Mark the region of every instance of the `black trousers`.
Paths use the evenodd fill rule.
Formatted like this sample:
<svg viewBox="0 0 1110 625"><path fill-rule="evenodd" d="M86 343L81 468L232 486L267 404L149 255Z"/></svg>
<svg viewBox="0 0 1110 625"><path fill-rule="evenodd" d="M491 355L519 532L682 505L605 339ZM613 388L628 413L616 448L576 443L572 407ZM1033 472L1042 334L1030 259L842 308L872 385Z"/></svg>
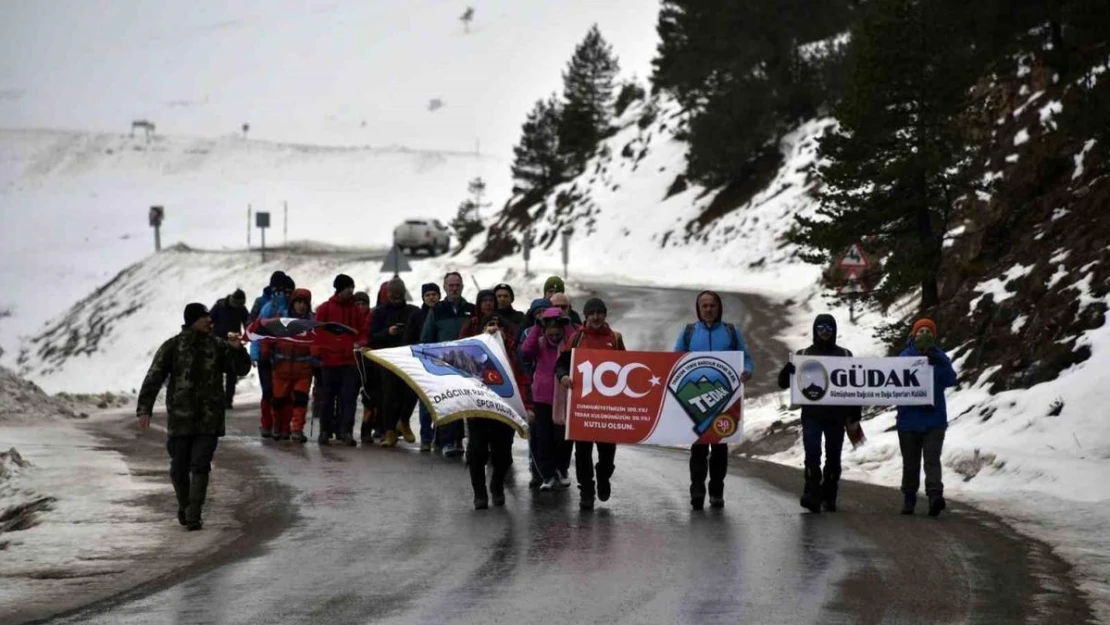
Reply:
<svg viewBox="0 0 1110 625"><path fill-rule="evenodd" d="M922 432L898 430L899 440L903 462L902 493L916 495L919 488L921 468L923 463L925 475L925 491L928 498L943 496L941 457L946 429L940 428Z"/></svg>
<svg viewBox="0 0 1110 625"><path fill-rule="evenodd" d="M573 442L565 440L565 426L553 423L552 405L537 403L534 406L535 418L532 425L531 435L535 436L534 453L534 461L542 479L551 479L556 477L556 472L566 474L569 470L570 463L574 448Z"/></svg>
<svg viewBox="0 0 1110 625"><path fill-rule="evenodd" d="M178 436L170 436L167 441L167 450L171 459L170 474L180 508L186 508L189 502L190 482L190 475L202 475L207 477L211 470L211 465L218 443L219 438L214 435L182 435Z"/></svg>
<svg viewBox="0 0 1110 625"><path fill-rule="evenodd" d="M408 422L416 405L417 397L415 393L400 377L382 367L380 385L382 401L381 417L383 432L395 430L399 422L403 421Z"/></svg>
<svg viewBox="0 0 1110 625"><path fill-rule="evenodd" d="M511 463L512 445L515 432L509 425L490 419L474 418L468 420L469 434L467 449L468 463L472 485L476 496L483 496L487 495L486 484L486 463L492 459L492 472L489 483L489 490L496 494L503 494L505 477Z"/></svg>
<svg viewBox="0 0 1110 625"><path fill-rule="evenodd" d="M326 366L322 368L322 379L324 390L324 410L322 427L323 431L331 433L341 437L345 435L353 435L353 431L359 391L359 374L355 365L344 365L340 366ZM338 403L339 414L328 408Z"/></svg>
<svg viewBox="0 0 1110 625"><path fill-rule="evenodd" d="M225 400L227 405L231 405L233 401L237 384L238 376L235 372L227 372L225 380Z"/></svg>
<svg viewBox="0 0 1110 625"><path fill-rule="evenodd" d="M835 503L837 496L839 479L841 475L841 463L842 449L845 436L845 420L841 418L829 418L805 416L801 419L805 458L804 462L805 476L805 494ZM824 438L825 464L823 472L821 467L822 447L822 438Z"/></svg>
<svg viewBox="0 0 1110 625"><path fill-rule="evenodd" d="M702 498L706 495L705 482L707 472L709 477L708 493L710 497L723 497L723 484L728 464L728 453L727 444L695 444L691 446L690 469L691 484L690 493L693 498Z"/></svg>
<svg viewBox="0 0 1110 625"><path fill-rule="evenodd" d="M610 443L583 441L574 441L576 474L581 496L586 497L593 497L595 493L595 486L594 482L595 470L593 463L593 449L596 444L598 454L598 461L596 465L596 473L599 480L608 480L613 474L615 467L614 463L616 448L616 444Z"/></svg>

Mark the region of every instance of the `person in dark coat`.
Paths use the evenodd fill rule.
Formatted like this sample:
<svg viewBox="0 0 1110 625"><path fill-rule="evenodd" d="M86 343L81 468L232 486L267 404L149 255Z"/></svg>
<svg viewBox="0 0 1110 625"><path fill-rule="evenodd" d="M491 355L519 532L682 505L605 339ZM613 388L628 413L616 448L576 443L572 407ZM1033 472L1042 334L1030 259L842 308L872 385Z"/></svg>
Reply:
<svg viewBox="0 0 1110 625"><path fill-rule="evenodd" d="M801 506L815 513L819 513L823 506L825 510L832 512L836 511L838 484L841 473L841 454L847 425L860 422L862 406L826 406L808 405L801 408L802 435L805 453L804 468L805 482ZM798 351L798 355L841 357L852 357L852 351L837 345L837 326L835 318L828 314L820 314L815 318L813 326L813 343L808 347ZM778 378L779 387L785 389L790 387L791 376L795 374L796 368L793 362L787 362L780 372ZM825 441L826 455L824 472L821 467L822 435Z"/></svg>
<svg viewBox="0 0 1110 625"><path fill-rule="evenodd" d="M191 302L184 310L184 324L180 333L164 342L157 351L141 387L137 403L137 415L141 431L149 429L154 403L163 385L168 381L166 400L167 424L167 450L171 458L170 473L178 504L178 522L190 530L202 529L202 510L206 497L212 460L220 437L226 433L223 379L227 372L245 376L250 370L251 362L238 337L212 336L212 321L205 305Z"/></svg>
<svg viewBox="0 0 1110 625"><path fill-rule="evenodd" d="M493 290L482 290L478 293L475 304L477 309L476 314L470 317L466 324L462 327L457 338L460 339L467 338L479 335L485 331L482 322L483 318L496 310L496 299ZM503 324L505 319L501 318Z"/></svg>
<svg viewBox="0 0 1110 625"><path fill-rule="evenodd" d="M515 301L515 294L512 286L506 283L502 283L495 286L493 290L496 300L496 310L505 325L506 330L514 340L517 335L526 322L526 316L524 312L517 310L512 306Z"/></svg>
<svg viewBox="0 0 1110 625"><path fill-rule="evenodd" d="M224 298L219 299L210 310L214 335L221 337L231 334L241 335L249 324L250 313L245 305L247 295L240 289L236 289L232 294ZM226 407L229 409L233 408L233 401L238 378L234 373L228 371L224 387L225 391Z"/></svg>
<svg viewBox="0 0 1110 625"><path fill-rule="evenodd" d="M943 491L941 456L948 422L944 389L955 386L958 378L949 356L936 345L937 327L932 319L923 318L914 323L906 346L899 355L905 357L925 356L933 369L934 387L934 406L898 406L896 422L903 464L902 491L904 495L902 514L911 515L915 513L922 463L925 471L925 490L929 502L928 515L937 517L946 507Z"/></svg>
<svg viewBox="0 0 1110 625"><path fill-rule="evenodd" d="M457 340L462 329L476 313L475 306L462 298L463 284L462 275L457 272L449 272L444 279L444 287L446 298L429 311L426 317L421 336L421 343L437 343ZM445 457L457 457L463 455L464 423L460 420L438 428L435 433Z"/></svg>
<svg viewBox="0 0 1110 625"><path fill-rule="evenodd" d="M434 283L426 283L421 287L422 306L412 317L406 329L404 344L409 345L419 344L425 320L429 312L440 302L441 292L439 285ZM431 452L434 440L434 430L429 412L422 402L418 405L420 424L420 452L425 453Z"/></svg>
<svg viewBox="0 0 1110 625"><path fill-rule="evenodd" d="M414 316L421 312L418 308L406 303L406 286L401 278L394 278L388 282L386 302L373 311L370 333L370 347L375 350L399 347L405 345L406 329ZM399 433L407 443L414 443L416 439L409 423L417 398L415 394L401 378L384 367L380 367L380 391L382 395L382 421L383 433L382 447L396 447Z"/></svg>

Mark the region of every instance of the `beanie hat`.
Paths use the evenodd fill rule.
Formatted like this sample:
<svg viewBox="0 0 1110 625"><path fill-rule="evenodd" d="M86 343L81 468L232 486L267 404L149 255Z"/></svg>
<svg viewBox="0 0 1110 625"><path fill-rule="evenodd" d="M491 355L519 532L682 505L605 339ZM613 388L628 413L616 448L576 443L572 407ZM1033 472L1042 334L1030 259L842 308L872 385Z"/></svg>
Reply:
<svg viewBox="0 0 1110 625"><path fill-rule="evenodd" d="M285 273L281 271L276 271L272 273L269 282L269 287L274 288L281 288L282 284L282 280L286 277Z"/></svg>
<svg viewBox="0 0 1110 625"><path fill-rule="evenodd" d="M354 288L355 284L354 280L349 276L345 274L338 274L333 281L333 287L337 293L350 288Z"/></svg>
<svg viewBox="0 0 1110 625"><path fill-rule="evenodd" d="M405 284L401 278L395 277L388 282L387 287L388 296L404 299L406 294L406 288Z"/></svg>
<svg viewBox="0 0 1110 625"><path fill-rule="evenodd" d="M916 336L917 332L923 327L929 328L935 337L937 334L937 328L935 322L932 320L927 318L923 318L918 320L912 325L911 336Z"/></svg>
<svg viewBox="0 0 1110 625"><path fill-rule="evenodd" d="M233 293L230 299L234 302L240 302L245 304L246 300L246 296L243 290L237 288Z"/></svg>
<svg viewBox="0 0 1110 625"><path fill-rule="evenodd" d="M481 320L481 324L483 328L493 321L503 322L500 315L497 311L493 311L483 316Z"/></svg>
<svg viewBox="0 0 1110 625"><path fill-rule="evenodd" d="M485 289L478 292L475 304L480 304L484 300L495 300L495 292L492 290Z"/></svg>
<svg viewBox="0 0 1110 625"><path fill-rule="evenodd" d="M204 304L195 302L187 305L184 310L184 325L190 327L200 319L206 317L210 316L207 308Z"/></svg>
<svg viewBox="0 0 1110 625"><path fill-rule="evenodd" d="M553 275L546 280L544 284L544 293L546 293L553 290L560 293L565 292L565 285L562 278Z"/></svg>
<svg viewBox="0 0 1110 625"><path fill-rule="evenodd" d="M370 301L369 295L364 291L361 291L354 293L354 301L360 301L368 305L369 305Z"/></svg>
<svg viewBox="0 0 1110 625"><path fill-rule="evenodd" d="M596 312L607 314L607 308L605 303L599 298L591 298L584 304L583 313L587 316Z"/></svg>
<svg viewBox="0 0 1110 625"><path fill-rule="evenodd" d="M503 290L508 291L511 300L515 300L515 294L511 285L506 283L502 283L497 285L493 289L494 294L495 292Z"/></svg>
<svg viewBox="0 0 1110 625"><path fill-rule="evenodd" d="M437 294L441 294L441 290L438 284L434 283L426 283L422 285L421 292L422 296L430 292L434 292Z"/></svg>

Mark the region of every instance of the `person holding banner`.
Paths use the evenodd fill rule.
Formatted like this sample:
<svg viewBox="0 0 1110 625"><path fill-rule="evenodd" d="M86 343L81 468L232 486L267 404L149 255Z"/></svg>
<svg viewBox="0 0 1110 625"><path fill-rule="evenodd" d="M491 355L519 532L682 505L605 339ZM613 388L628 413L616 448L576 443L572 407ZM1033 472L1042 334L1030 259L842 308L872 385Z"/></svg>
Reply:
<svg viewBox="0 0 1110 625"><path fill-rule="evenodd" d="M512 446L515 433L511 425L492 419L474 418L469 420L469 433L467 449L468 464L474 495L474 505L476 510L487 509L491 501L494 506L505 506L505 478L512 463ZM487 313L482 319L483 332L492 335L500 334L513 375L521 392L521 397L527 410L532 409L525 389L527 385L515 356L515 343L505 321L497 311ZM488 490L486 486L486 463L493 460Z"/></svg>
<svg viewBox="0 0 1110 625"><path fill-rule="evenodd" d="M339 323L355 330L356 335L344 338L343 342L320 347L313 346L313 355L322 360L322 379L324 390L324 409L318 443L326 446L334 433L343 444L352 447L357 446L353 432L359 392L359 374L354 350L357 345L364 345L368 343L369 323L368 315L356 307L354 296L355 283L352 278L344 274L338 274L332 283L336 294L319 306L316 312L316 320L322 323ZM337 402L340 408L338 416L332 408Z"/></svg>
<svg viewBox="0 0 1110 625"><path fill-rule="evenodd" d="M313 368L319 361L311 355L311 346L290 342L266 340L261 342L261 361L269 362L273 374L272 386L273 392L271 403L274 417L273 440L291 440L302 444L308 440L303 433L309 400L309 392L313 378ZM290 317L298 319L312 319L311 292L306 289L295 289L290 302Z"/></svg>
<svg viewBox="0 0 1110 625"><path fill-rule="evenodd" d="M435 283L424 283L421 288L422 307L410 319L405 332L404 345L415 345L420 343L423 326L429 311L436 307L440 301L441 293L439 285ZM418 402L420 431L420 453L431 453L434 436L434 431L430 414L423 402Z"/></svg>
<svg viewBox="0 0 1110 625"><path fill-rule="evenodd" d="M418 398L403 380L389 370L367 361L368 366L366 370L368 377L376 372L379 377L379 390L381 394L381 413L378 418L382 422L383 438L381 446L386 448L397 447L399 433L407 443L414 443L416 439L409 423ZM387 283L387 301L374 310L371 321L370 344L371 349L386 349L405 345L405 330L411 319L420 312L418 308L406 302L406 287L402 279L396 276Z"/></svg>
<svg viewBox="0 0 1110 625"><path fill-rule="evenodd" d="M466 301L462 296L464 282L460 272L451 271L444 276L444 288L447 297L427 313L421 335L421 344L453 341L457 339L463 327L477 313L474 305ZM457 457L463 454L463 441L465 430L462 420L442 426L436 430L437 446L442 446L444 457Z"/></svg>
<svg viewBox="0 0 1110 625"><path fill-rule="evenodd" d="M695 301L696 323L688 324L676 340L674 352L742 351L744 356L744 370L740 378L742 383L749 380L754 370L754 365L739 328L732 324L722 323L723 307L720 295L710 289L699 293ZM713 445L697 444L691 445L690 471L690 485L691 505L694 510L703 510L706 493L705 478L709 475L709 486L708 491L711 507L721 509L724 505L723 490L724 478L727 473L728 455L727 444L722 443Z"/></svg>
<svg viewBox="0 0 1110 625"><path fill-rule="evenodd" d="M553 405L556 382L555 377L556 364L566 340L571 320L560 308L554 307L545 310L540 317L540 326L529 333L521 349L522 355L536 363L531 386L534 417L531 436L535 437L534 450L534 460L542 481L540 491L549 491L558 486L566 488L571 484L568 473L573 446L565 440L564 426L555 424L553 418Z"/></svg>
<svg viewBox="0 0 1110 625"><path fill-rule="evenodd" d="M923 318L914 323L906 346L899 356L925 356L932 367L935 392L933 406L909 405L898 405L896 422L903 464L902 491L904 495L903 515L911 515L915 513L922 463L925 471L925 490L929 502L928 515L937 517L946 507L943 491L941 457L947 426L947 411L943 389L955 386L958 380L950 358L936 344L937 327L933 319Z"/></svg>
<svg viewBox="0 0 1110 625"><path fill-rule="evenodd" d="M576 348L625 351L625 346L621 334L612 330L607 322L607 307L603 300L591 297L585 304L583 311L586 317L584 326L573 332L565 345L556 365L556 374L561 386L556 392L567 392L572 386L572 350ZM574 441L576 476L580 492L580 510L593 510L595 493L602 503L609 500L611 492L611 477L615 469L616 443L597 442L598 460L596 467L596 491L594 481L593 450L595 443L591 441Z"/></svg>
<svg viewBox="0 0 1110 625"><path fill-rule="evenodd" d="M823 506L826 511L835 512L841 468L841 454L847 425L861 421L862 406L824 405L806 405L801 407L802 436L805 453L804 470L805 480L801 506L814 513L820 513ZM827 314L820 314L815 318L813 326L813 343L808 347L798 351L798 355L838 357L853 357L852 351L837 345L837 326L834 316ZM792 361L786 363L778 377L779 388L790 389L791 378L797 371ZM825 441L826 453L824 473L821 466L822 435Z"/></svg>

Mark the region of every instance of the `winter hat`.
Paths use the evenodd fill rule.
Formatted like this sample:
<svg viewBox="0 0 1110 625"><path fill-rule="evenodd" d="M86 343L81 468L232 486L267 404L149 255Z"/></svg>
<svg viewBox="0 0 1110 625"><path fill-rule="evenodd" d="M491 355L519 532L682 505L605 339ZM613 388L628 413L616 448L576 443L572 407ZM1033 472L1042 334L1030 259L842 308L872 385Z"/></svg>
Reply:
<svg viewBox="0 0 1110 625"><path fill-rule="evenodd" d="M918 320L912 325L911 336L916 336L919 330L924 327L930 329L933 336L937 336L937 328L935 322L932 320L927 318L923 318Z"/></svg>
<svg viewBox="0 0 1110 625"><path fill-rule="evenodd" d="M481 320L481 324L483 328L493 321L497 321L500 323L504 323L500 315L497 311L493 311L483 316Z"/></svg>
<svg viewBox="0 0 1110 625"><path fill-rule="evenodd" d="M368 293L364 291L359 291L353 294L354 301L360 301L364 303L369 306L370 300Z"/></svg>
<svg viewBox="0 0 1110 625"><path fill-rule="evenodd" d="M496 301L495 294L496 293L492 290L485 289L480 291L477 296L475 304L479 305L485 300L491 300Z"/></svg>
<svg viewBox="0 0 1110 625"><path fill-rule="evenodd" d="M590 298L585 304L583 310L583 314L587 316L594 313L599 312L607 315L607 307L603 300L599 298Z"/></svg>
<svg viewBox="0 0 1110 625"><path fill-rule="evenodd" d="M307 289L299 288L294 290L290 302L290 306L298 300L303 300L311 309L311 292Z"/></svg>
<svg viewBox="0 0 1110 625"><path fill-rule="evenodd" d="M569 322L569 318L564 314L562 310L556 307L551 307L544 310L540 317L541 322L546 322L554 320L557 321L565 321Z"/></svg>
<svg viewBox="0 0 1110 625"><path fill-rule="evenodd" d="M349 288L355 288L355 281L349 276L345 274L338 274L333 281L333 287L337 293L338 293Z"/></svg>
<svg viewBox="0 0 1110 625"><path fill-rule="evenodd" d="M184 310L184 325L191 328L199 319L210 316L207 307L203 304L194 302L187 305Z"/></svg>
<svg viewBox="0 0 1110 625"><path fill-rule="evenodd" d="M430 292L434 292L437 294L441 294L441 290L438 284L434 283L426 283L422 285L421 292L422 296Z"/></svg>
<svg viewBox="0 0 1110 625"><path fill-rule="evenodd" d="M515 295L513 289L510 284L504 283L500 283L493 288L493 292L495 293L502 290L508 291L511 300L515 300Z"/></svg>
<svg viewBox="0 0 1110 625"><path fill-rule="evenodd" d="M245 304L246 300L246 296L243 290L237 288L233 293L231 297L231 301L240 303Z"/></svg>
<svg viewBox="0 0 1110 625"><path fill-rule="evenodd" d="M281 288L283 283L283 279L287 276L284 272L280 271L276 271L272 273L269 282L269 287L274 288Z"/></svg>
<svg viewBox="0 0 1110 625"><path fill-rule="evenodd" d="M552 275L544 282L544 293L546 293L553 290L560 293L565 292L565 284L562 278Z"/></svg>
<svg viewBox="0 0 1110 625"><path fill-rule="evenodd" d="M388 296L404 299L406 295L406 288L405 284L401 278L395 277L388 282L387 287L387 292Z"/></svg>

